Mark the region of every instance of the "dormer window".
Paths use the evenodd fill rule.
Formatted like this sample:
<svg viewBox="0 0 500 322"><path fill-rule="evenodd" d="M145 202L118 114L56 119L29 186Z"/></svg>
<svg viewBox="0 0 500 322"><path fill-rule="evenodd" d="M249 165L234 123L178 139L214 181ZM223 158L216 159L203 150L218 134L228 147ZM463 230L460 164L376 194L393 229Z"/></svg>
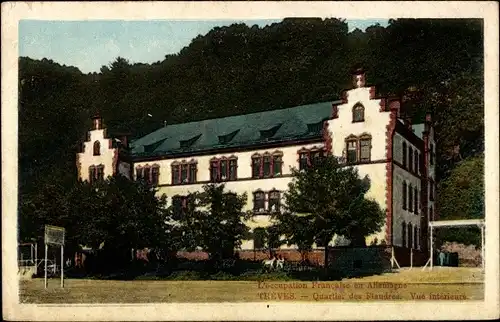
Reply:
<svg viewBox="0 0 500 322"><path fill-rule="evenodd" d="M100 143L99 141L95 141L93 147L93 155L95 156L99 156L100 154Z"/></svg>
<svg viewBox="0 0 500 322"><path fill-rule="evenodd" d="M224 145L229 143L236 135L240 131L239 129L237 130L232 132L228 134L220 136L218 136L219 141L219 145L220 144Z"/></svg>
<svg viewBox="0 0 500 322"><path fill-rule="evenodd" d="M363 105L359 103L355 104L352 111L353 117L353 122L364 122L364 110L365 110Z"/></svg>
<svg viewBox="0 0 500 322"><path fill-rule="evenodd" d="M271 128L266 130L262 130L260 131L260 135L261 139L267 139L271 138L275 135L282 125L283 124L279 124Z"/></svg>
<svg viewBox="0 0 500 322"><path fill-rule="evenodd" d="M183 140L179 141L180 143L180 148L184 149L189 148L201 137L201 134L198 135L187 140Z"/></svg>

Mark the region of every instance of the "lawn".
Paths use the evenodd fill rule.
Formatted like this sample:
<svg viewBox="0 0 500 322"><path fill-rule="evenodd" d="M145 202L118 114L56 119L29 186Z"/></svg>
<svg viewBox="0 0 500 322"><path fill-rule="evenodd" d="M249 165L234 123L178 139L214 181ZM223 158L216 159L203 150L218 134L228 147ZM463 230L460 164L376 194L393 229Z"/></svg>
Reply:
<svg viewBox="0 0 500 322"><path fill-rule="evenodd" d="M355 301L378 300L437 300L444 297L445 300L484 300L484 275L480 268L460 268L438 267L431 271L423 271L419 268L400 270L396 272L359 278L346 279L334 282L280 281L253 282L247 281L172 281L144 280L122 281L79 279L65 279L65 289L60 288L58 279L50 279L48 289L44 289L43 279L36 279L20 282L20 300L24 303L144 303L197 302L303 301Z"/></svg>

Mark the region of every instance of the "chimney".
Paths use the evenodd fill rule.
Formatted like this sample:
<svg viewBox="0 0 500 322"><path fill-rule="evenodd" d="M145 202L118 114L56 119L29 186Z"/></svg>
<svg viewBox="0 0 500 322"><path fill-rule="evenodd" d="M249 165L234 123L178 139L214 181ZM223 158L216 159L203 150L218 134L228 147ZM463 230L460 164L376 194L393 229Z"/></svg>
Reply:
<svg viewBox="0 0 500 322"><path fill-rule="evenodd" d="M93 125L92 130L98 130L102 129L102 119L100 115L98 114L96 114L96 115L92 117Z"/></svg>
<svg viewBox="0 0 500 322"><path fill-rule="evenodd" d="M363 68L358 68L352 73L352 77L353 83L354 88L360 88L365 87L366 81L366 76L365 72Z"/></svg>

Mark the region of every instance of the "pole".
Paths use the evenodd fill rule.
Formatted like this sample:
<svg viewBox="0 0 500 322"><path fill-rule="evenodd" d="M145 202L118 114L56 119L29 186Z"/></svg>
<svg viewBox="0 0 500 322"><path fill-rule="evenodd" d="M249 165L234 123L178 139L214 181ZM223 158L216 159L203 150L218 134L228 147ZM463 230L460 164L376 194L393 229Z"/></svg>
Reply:
<svg viewBox="0 0 500 322"><path fill-rule="evenodd" d="M47 261L48 255L47 257L48 249L48 244L45 244L45 265L44 282L45 288L47 288Z"/></svg>
<svg viewBox="0 0 500 322"><path fill-rule="evenodd" d="M484 271L485 265L485 253L484 242L485 244L484 235L484 225L482 225L481 228L481 244L482 262L482 267Z"/></svg>
<svg viewBox="0 0 500 322"><path fill-rule="evenodd" d="M430 268L432 271L433 267L433 228L431 225L430 230Z"/></svg>
<svg viewBox="0 0 500 322"><path fill-rule="evenodd" d="M411 251L410 256L410 270L413 266L413 248L411 248L410 251Z"/></svg>
<svg viewBox="0 0 500 322"><path fill-rule="evenodd" d="M61 245L61 288L64 288L64 247L65 246Z"/></svg>
<svg viewBox="0 0 500 322"><path fill-rule="evenodd" d="M30 246L30 253L31 257L30 258L31 262L33 262L34 250L34 246L32 243Z"/></svg>
<svg viewBox="0 0 500 322"><path fill-rule="evenodd" d="M37 275L38 278L38 264L37 253L37 249L38 241L35 245L35 268L36 266L35 270L35 274Z"/></svg>

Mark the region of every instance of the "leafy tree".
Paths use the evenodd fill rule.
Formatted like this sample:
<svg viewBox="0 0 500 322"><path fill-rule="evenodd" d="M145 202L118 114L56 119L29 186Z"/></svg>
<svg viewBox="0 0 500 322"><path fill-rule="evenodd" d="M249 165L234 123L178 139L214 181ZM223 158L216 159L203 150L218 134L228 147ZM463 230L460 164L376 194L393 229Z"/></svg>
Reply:
<svg viewBox="0 0 500 322"><path fill-rule="evenodd" d="M245 221L251 218L252 214L242 210L247 200L247 194L238 195L234 193L225 191L225 187L223 184L219 185L212 184L210 185L205 185L202 192L197 192L190 195L187 207L179 220L181 227L183 238L183 243L187 249L191 249L199 247L206 251L215 263L225 258L232 258L235 248L241 247L241 240L249 233L249 227L246 226Z"/></svg>
<svg viewBox="0 0 500 322"><path fill-rule="evenodd" d="M69 192L61 185L48 185L41 187L40 192L22 204L20 217L21 221L21 234L24 238L43 236L43 227L47 224L65 227L67 231L67 241L76 249L79 245L87 246L97 249L101 248L123 260L129 254L131 248L138 249L148 247L152 248L171 249L177 247L169 239L168 213L166 209L166 195L157 198L155 189L141 182L135 182L119 175L100 182L92 183L77 181Z"/></svg>
<svg viewBox="0 0 500 322"><path fill-rule="evenodd" d="M469 158L460 162L456 168L452 170L449 177L441 182L439 186L437 200L439 206L437 210L442 220L466 219L480 219L484 218L485 211L484 178L484 155ZM441 240L446 241L455 241L467 244L481 245L479 230L475 227L470 228L452 228L437 230Z"/></svg>
<svg viewBox="0 0 500 322"><path fill-rule="evenodd" d="M341 164L336 157L329 155L318 161L312 166L303 171L293 170L294 179L289 185L289 189L285 194L285 212L272 215L277 232L284 237L283 241L290 245L295 244L303 248L310 247L314 242L331 241L335 234L349 238L353 246L365 246L365 237L380 230L384 222L384 213L376 201L366 198L370 185L369 177L360 178L356 168ZM325 267L328 267L328 247L325 247Z"/></svg>

